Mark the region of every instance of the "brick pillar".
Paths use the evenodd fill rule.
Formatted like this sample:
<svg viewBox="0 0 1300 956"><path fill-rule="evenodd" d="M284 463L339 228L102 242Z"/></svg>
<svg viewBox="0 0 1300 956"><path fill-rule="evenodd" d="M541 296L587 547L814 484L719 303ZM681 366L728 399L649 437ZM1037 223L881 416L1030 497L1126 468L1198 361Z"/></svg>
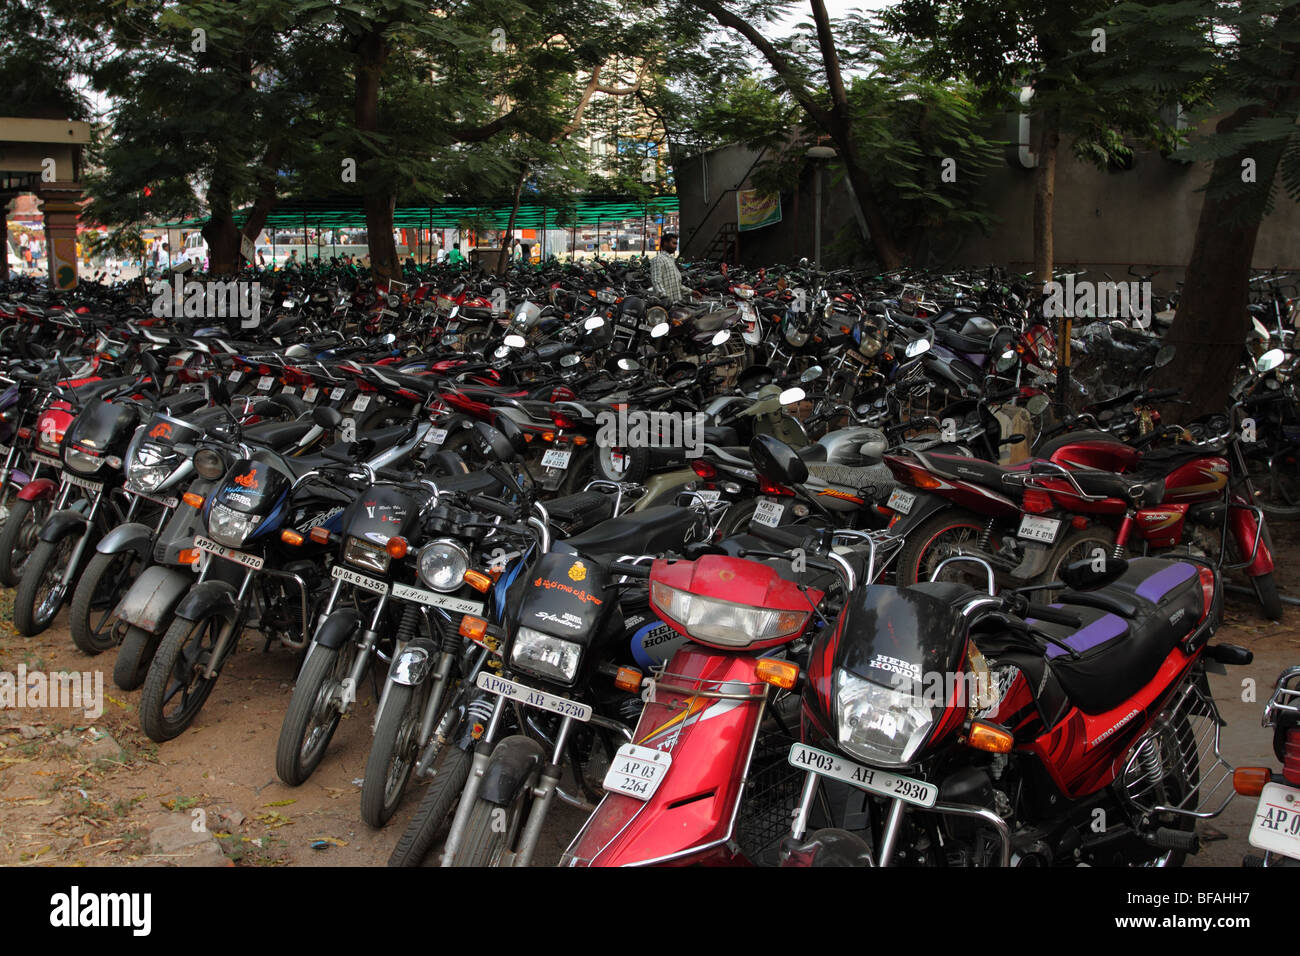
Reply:
<svg viewBox="0 0 1300 956"><path fill-rule="evenodd" d="M81 206L82 190L80 184L70 181L42 183L36 193L41 201L45 226L46 248L51 288L69 290L76 287L78 264L76 254L77 228Z"/></svg>

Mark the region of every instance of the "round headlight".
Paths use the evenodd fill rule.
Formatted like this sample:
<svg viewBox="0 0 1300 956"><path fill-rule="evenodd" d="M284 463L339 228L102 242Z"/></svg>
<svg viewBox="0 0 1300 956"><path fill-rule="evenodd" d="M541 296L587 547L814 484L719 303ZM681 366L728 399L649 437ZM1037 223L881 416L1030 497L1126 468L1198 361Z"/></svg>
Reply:
<svg viewBox="0 0 1300 956"><path fill-rule="evenodd" d="M447 539L438 539L421 550L418 561L418 572L421 579L433 590L446 593L453 591L460 587L469 568L469 556L465 549L455 542Z"/></svg>
<svg viewBox="0 0 1300 956"><path fill-rule="evenodd" d="M1013 349L1009 349L1000 355L995 364L996 371L1000 372L1004 372L1014 367L1018 359L1017 353Z"/></svg>
<svg viewBox="0 0 1300 956"><path fill-rule="evenodd" d="M213 449L206 448L198 450L194 458L194 465L196 473L201 477L208 480L215 480L221 478L226 470L226 464L222 455Z"/></svg>

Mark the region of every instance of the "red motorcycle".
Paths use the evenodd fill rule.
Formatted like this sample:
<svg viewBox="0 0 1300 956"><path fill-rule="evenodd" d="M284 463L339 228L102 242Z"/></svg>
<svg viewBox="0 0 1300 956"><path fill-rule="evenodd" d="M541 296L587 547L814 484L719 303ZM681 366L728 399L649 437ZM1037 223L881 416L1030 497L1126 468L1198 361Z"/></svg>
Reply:
<svg viewBox="0 0 1300 956"><path fill-rule="evenodd" d="M1273 749L1275 757L1283 766L1280 774L1267 767L1242 767L1235 771L1233 780L1235 793L1257 798L1255 813L1248 839L1252 846L1265 852L1263 856L1247 855L1242 862L1244 866L1278 867L1300 867L1300 666L1290 666L1279 675L1272 694L1264 709L1262 725L1273 729Z"/></svg>
<svg viewBox="0 0 1300 956"><path fill-rule="evenodd" d="M1032 605L1023 591L993 596L956 583L928 582L905 588L877 586L859 589L813 652L802 691L802 742L790 748L789 762L805 774L791 835L783 844L783 865L977 866L1174 865L1199 848L1195 822L1218 815L1232 798L1229 767L1218 752L1219 716L1204 675L1205 661L1247 665L1251 652L1229 645L1207 646L1221 619L1222 593L1216 571L1187 561L1139 558L1072 565L1052 587L1068 587L1051 606ZM994 570L980 559L960 558L984 565L991 593Z"/></svg>

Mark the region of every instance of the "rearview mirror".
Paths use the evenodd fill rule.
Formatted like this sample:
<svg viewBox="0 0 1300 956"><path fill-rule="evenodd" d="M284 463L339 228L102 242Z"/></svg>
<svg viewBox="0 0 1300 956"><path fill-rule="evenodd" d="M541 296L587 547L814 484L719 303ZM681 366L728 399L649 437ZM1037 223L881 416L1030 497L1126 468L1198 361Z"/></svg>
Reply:
<svg viewBox="0 0 1300 956"><path fill-rule="evenodd" d="M711 340L711 344L716 347L726 343L731 338L731 331L723 329L717 332Z"/></svg>
<svg viewBox="0 0 1300 956"><path fill-rule="evenodd" d="M1075 590L1094 590L1114 582L1128 570L1129 565L1127 560L1122 558L1102 557L1099 561L1095 559L1087 559L1071 563L1060 571L1060 578L1066 585Z"/></svg>
<svg viewBox="0 0 1300 956"><path fill-rule="evenodd" d="M803 372L800 377L800 381L805 384L817 380L823 373L823 368L819 365L814 365Z"/></svg>
<svg viewBox="0 0 1300 956"><path fill-rule="evenodd" d="M922 338L911 341L904 349L904 353L907 358L914 358L921 355L930 350L931 345L927 339Z"/></svg>
<svg viewBox="0 0 1300 956"><path fill-rule="evenodd" d="M508 347L517 349L526 347L527 343L524 337L516 334L512 335L507 335L504 340L504 344Z"/></svg>
<svg viewBox="0 0 1300 956"><path fill-rule="evenodd" d="M1154 359L1153 364L1153 368L1162 368L1170 364L1174 359L1176 352L1176 347L1172 345L1167 345L1160 348Z"/></svg>
<svg viewBox="0 0 1300 956"><path fill-rule="evenodd" d="M603 317L597 316L593 316L584 321L584 330L588 332L594 331L601 328L605 325L605 321Z"/></svg>
<svg viewBox="0 0 1300 956"><path fill-rule="evenodd" d="M1280 349L1273 349L1264 353L1256 362L1256 369L1261 372L1267 372L1280 366L1285 361L1285 353Z"/></svg>
<svg viewBox="0 0 1300 956"><path fill-rule="evenodd" d="M806 392L801 388L797 387L793 387L780 392L779 399L780 404L784 406L798 403L804 400Z"/></svg>
<svg viewBox="0 0 1300 956"><path fill-rule="evenodd" d="M1049 399L1044 395L1040 394L1032 397L1026 402L1026 409L1032 417L1036 417L1040 416L1046 411L1050 404Z"/></svg>
<svg viewBox="0 0 1300 956"><path fill-rule="evenodd" d="M1014 367L1018 359L1018 355L1014 349L1008 349L999 356L995 363L995 368L997 372L1004 372Z"/></svg>

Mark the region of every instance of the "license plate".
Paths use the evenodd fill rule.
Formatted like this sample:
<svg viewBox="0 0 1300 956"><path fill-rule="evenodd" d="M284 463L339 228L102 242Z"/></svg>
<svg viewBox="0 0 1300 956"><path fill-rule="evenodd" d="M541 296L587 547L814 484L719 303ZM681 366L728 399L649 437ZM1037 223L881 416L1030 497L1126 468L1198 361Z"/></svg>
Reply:
<svg viewBox="0 0 1300 956"><path fill-rule="evenodd" d="M904 491L900 489L895 489L891 494L887 503L888 508L900 514L905 515L909 514L916 500L916 495L910 492Z"/></svg>
<svg viewBox="0 0 1300 956"><path fill-rule="evenodd" d="M651 798L666 775L671 764L671 756L666 752L627 743L619 748L603 780L603 785L606 790L627 795L645 801Z"/></svg>
<svg viewBox="0 0 1300 956"><path fill-rule="evenodd" d="M627 469L627 455L620 451L611 451L611 463L615 471L621 472Z"/></svg>
<svg viewBox="0 0 1300 956"><path fill-rule="evenodd" d="M445 326L444 335L449 335L457 331L460 323L457 321L452 321Z"/></svg>
<svg viewBox="0 0 1300 956"><path fill-rule="evenodd" d="M179 500L174 497L157 497L137 490L128 486L125 490L139 498L158 504L170 509L174 509L179 505Z"/></svg>
<svg viewBox="0 0 1300 956"><path fill-rule="evenodd" d="M264 564L263 558L228 548L220 545L200 535L195 537L195 548L204 551L254 570L260 570Z"/></svg>
<svg viewBox="0 0 1300 956"><path fill-rule="evenodd" d="M721 491L717 489L701 489L693 492L693 496L698 500L702 500L705 504L713 504L720 500Z"/></svg>
<svg viewBox="0 0 1300 956"><path fill-rule="evenodd" d="M228 378L229 382L236 384L243 380L243 372L237 370L231 372Z"/></svg>
<svg viewBox="0 0 1300 956"><path fill-rule="evenodd" d="M791 766L842 781L858 788L881 796L899 799L905 802L924 807L932 807L937 803L938 788L934 785L921 781L888 773L847 761L835 755L801 744L796 743L790 749L788 760Z"/></svg>
<svg viewBox="0 0 1300 956"><path fill-rule="evenodd" d="M333 578L376 593L384 594L388 593L389 587L387 583L353 571L340 565L335 565L331 572Z"/></svg>
<svg viewBox="0 0 1300 956"><path fill-rule="evenodd" d="M443 428L433 428L427 432L423 441L424 445L440 445L444 443L449 431Z"/></svg>
<svg viewBox="0 0 1300 956"><path fill-rule="evenodd" d="M361 394L356 397L351 410L358 412L364 411L368 406L370 402L370 395Z"/></svg>
<svg viewBox="0 0 1300 956"><path fill-rule="evenodd" d="M336 387L330 391L329 396L330 400L335 401L341 400L345 394L345 389L342 387Z"/></svg>
<svg viewBox="0 0 1300 956"><path fill-rule="evenodd" d="M1058 519L1043 518L1025 515L1022 519L1018 532L1020 538L1046 543L1054 542L1062 522Z"/></svg>
<svg viewBox="0 0 1300 956"><path fill-rule="evenodd" d="M62 463L59 459L37 452L32 452L31 456L34 461L57 469L62 469Z"/></svg>
<svg viewBox="0 0 1300 956"><path fill-rule="evenodd" d="M257 385L257 390L264 391L269 391L274 383L274 376L263 376L259 378Z"/></svg>
<svg viewBox="0 0 1300 956"><path fill-rule="evenodd" d="M482 616L484 612L484 603L471 601L432 591L400 584L393 584L392 595L399 599L412 601L429 606L441 608L458 613Z"/></svg>
<svg viewBox="0 0 1300 956"><path fill-rule="evenodd" d="M567 469L572 452L568 451L558 451L553 449L545 452L541 463L543 467L552 468Z"/></svg>
<svg viewBox="0 0 1300 956"><path fill-rule="evenodd" d="M304 401L309 404L314 402L319 394L319 389L313 386L305 389L302 397Z"/></svg>
<svg viewBox="0 0 1300 956"><path fill-rule="evenodd" d="M588 721L593 713L590 706L540 691L484 671L480 673L477 679L477 686L492 693L518 701L528 706L546 710L584 722Z"/></svg>
<svg viewBox="0 0 1300 956"><path fill-rule="evenodd" d="M1258 848L1300 860L1300 789L1277 783L1269 783L1264 786L1255 810L1255 816L1248 838L1250 844Z"/></svg>
<svg viewBox="0 0 1300 956"><path fill-rule="evenodd" d="M103 482L90 480L73 474L69 471L65 471L64 475L64 479L70 484L88 491L97 492L101 490L103 486Z"/></svg>
<svg viewBox="0 0 1300 956"><path fill-rule="evenodd" d="M785 505L768 499L760 499L758 503L752 520L759 524L773 527L777 526L785 509Z"/></svg>

